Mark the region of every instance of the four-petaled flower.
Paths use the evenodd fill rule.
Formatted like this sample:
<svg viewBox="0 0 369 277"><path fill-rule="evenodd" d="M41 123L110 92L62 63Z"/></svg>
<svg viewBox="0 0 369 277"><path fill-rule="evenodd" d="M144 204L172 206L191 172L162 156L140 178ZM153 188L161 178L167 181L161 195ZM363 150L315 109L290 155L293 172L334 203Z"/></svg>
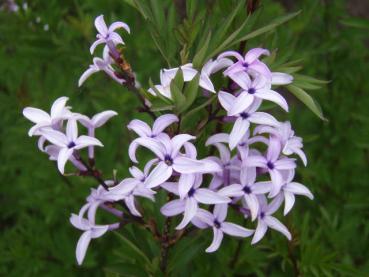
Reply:
<svg viewBox="0 0 369 277"><path fill-rule="evenodd" d="M200 228L212 227L213 231L213 240L210 246L206 250L206 252L212 252L216 251L219 247L223 239L224 233L232 236L244 238L253 235L254 231L233 223L225 221L227 214L228 204L219 204L215 205L213 213L210 212L203 209L199 209L196 215L192 221L193 224Z"/></svg>
<svg viewBox="0 0 369 277"><path fill-rule="evenodd" d="M229 136L229 145L232 150L237 146L249 129L250 123L260 124L274 126L278 126L279 122L271 115L267 113L263 112L257 112L257 111L261 104L261 99L256 99L245 109L237 112L237 114L231 114L236 119L233 127L231 132ZM218 96L221 104L230 116L230 112L236 104L236 97L229 93L221 91Z"/></svg>
<svg viewBox="0 0 369 277"><path fill-rule="evenodd" d="M123 40L119 34L115 32L116 29L121 28L125 29L128 33L130 33L130 29L128 25L126 23L118 21L113 23L108 27L107 26L104 20L104 16L100 14L95 20L95 26L97 30L99 33L96 35L97 39L91 46L90 49L92 55L96 47L100 44L107 43L111 40L115 45L118 44L124 44Z"/></svg>
<svg viewBox="0 0 369 277"><path fill-rule="evenodd" d="M269 79L271 79L271 73L267 65L259 60L259 57L263 55L268 55L270 54L267 49L259 48L255 48L250 50L246 53L244 57L236 51L227 51L218 56L218 59L229 57L235 57L238 61L224 71L224 75L231 77L236 73L241 72L245 72L250 74L254 73L258 73L264 76Z"/></svg>
<svg viewBox="0 0 369 277"><path fill-rule="evenodd" d="M99 140L95 138L83 135L78 137L78 129L76 119L69 119L66 128L66 134L62 133L62 132L50 129L46 129L42 130L42 135L51 143L61 148L58 154L57 162L59 171L64 175L64 168L67 161L73 154L75 150L78 150L90 146L103 146Z"/></svg>

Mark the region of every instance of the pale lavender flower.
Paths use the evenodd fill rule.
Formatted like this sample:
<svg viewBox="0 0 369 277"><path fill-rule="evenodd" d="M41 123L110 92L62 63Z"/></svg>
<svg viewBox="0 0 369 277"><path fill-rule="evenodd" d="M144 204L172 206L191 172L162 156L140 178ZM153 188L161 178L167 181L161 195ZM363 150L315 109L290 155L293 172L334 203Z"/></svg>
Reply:
<svg viewBox="0 0 369 277"><path fill-rule="evenodd" d="M116 29L121 28L125 29L128 33L130 33L130 29L128 25L126 23L118 21L113 23L112 23L108 28L104 20L104 16L102 15L101 15L95 18L95 26L98 32L97 37L96 35L97 39L92 45L91 44L90 51L92 55L96 47L100 44L107 43L111 40L115 45L120 44L124 44L123 40L120 35L116 32L115 31Z"/></svg>
<svg viewBox="0 0 369 277"><path fill-rule="evenodd" d="M103 146L101 142L95 138L83 135L78 137L78 130L77 123L75 119L69 119L66 128L66 134L62 133L62 132L50 129L42 129L42 136L44 136L49 142L61 148L58 154L57 162L59 171L64 175L64 169L65 165L68 160L73 154L75 150L78 150L92 145L97 146Z"/></svg>
<svg viewBox="0 0 369 277"><path fill-rule="evenodd" d="M68 119L73 115L69 110L70 108L65 106L68 99L68 97L61 97L56 99L51 107L50 114L40 109L31 107L27 107L23 109L23 115L29 120L35 124L28 132L29 136L40 135L39 131L43 128L48 128L48 127L56 129L60 129L60 123L64 120Z"/></svg>
<svg viewBox="0 0 369 277"><path fill-rule="evenodd" d="M49 156L49 159L53 161L57 161L58 159L59 153L61 148L55 145L47 145L44 150ZM69 159L76 168L81 171L87 171L87 168L78 160L72 155Z"/></svg>
<svg viewBox="0 0 369 277"><path fill-rule="evenodd" d="M273 185L269 182L256 182L256 168L252 167L242 167L240 174L240 184L233 184L225 187L220 190L219 194L230 197L242 197L251 213L251 219L255 220L258 214L259 210L259 204L258 200L257 195L264 194L270 191Z"/></svg>
<svg viewBox="0 0 369 277"><path fill-rule="evenodd" d="M186 197L182 199L173 200L164 205L161 209L160 212L166 216L174 216L183 213L184 215L182 220L176 228L177 230L185 228L188 223L194 218L199 208L199 203L211 205L214 204L227 203L232 200L227 197L223 196L211 190L200 187L202 183L203 179L201 174L197 174L192 188L189 191ZM168 182L161 185L164 188L174 194L179 195L178 188L178 183Z"/></svg>
<svg viewBox="0 0 369 277"><path fill-rule="evenodd" d="M247 73L243 72L239 72L232 75L231 77L234 82L241 87L242 90L238 97L235 103L235 107L230 111L230 115L232 115L243 109L247 108L254 99L257 98L264 100L268 100L275 103L281 107L288 112L288 105L285 99L277 92L271 89L272 83L266 78L263 75L259 74L252 80Z"/></svg>
<svg viewBox="0 0 369 277"><path fill-rule="evenodd" d="M156 192L146 187L144 183L148 175L151 168L156 161L157 160L150 160L145 166L144 170L142 171L138 168L134 166L128 169L130 172L133 178L127 178L123 180L117 185L113 187L109 190L109 194L113 195L118 200L123 200L130 211L133 215L138 216L142 216L138 210L135 203L135 197L138 196L146 198L154 201L154 195Z"/></svg>
<svg viewBox="0 0 369 277"><path fill-rule="evenodd" d="M254 131L254 134L268 133L272 134L277 137L280 141L283 154L288 156L295 153L300 157L305 166L307 165L307 159L305 154L302 149L303 147L302 138L294 135L294 132L291 127L291 123L287 121L282 123L275 128L268 126L257 126Z"/></svg>
<svg viewBox="0 0 369 277"><path fill-rule="evenodd" d="M174 123L174 122L178 122L178 118L176 115L172 114L164 114L166 115L162 115L155 120L152 129L146 122L136 119L132 120L127 126L128 129L134 131L138 136L142 137L146 137L155 138L164 134L166 136L167 136L163 131L170 125Z"/></svg>
<svg viewBox="0 0 369 277"><path fill-rule="evenodd" d="M271 115L267 113L263 112L257 112L257 111L261 104L261 99L254 99L252 103L246 109L242 110L237 110L236 114L233 113L234 108L237 103L237 98L233 95L226 92L220 91L218 95L219 100L221 104L228 114L234 116L235 122L229 137L229 146L231 150L235 148L240 142L248 130L251 123L267 125L274 126L278 126L279 122Z"/></svg>
<svg viewBox="0 0 369 277"><path fill-rule="evenodd" d="M190 140L195 139L193 136L186 134L181 134L171 138L163 136L155 139L151 138L138 138L133 141L130 147L133 145L133 150L129 148L129 156L133 162L137 162L135 154L137 148L136 144L140 145L147 148L153 152L158 157L158 164L151 172L149 176L145 179L145 184L148 188L152 188L158 186L168 180L174 171L181 174L202 173L207 173L220 171L221 167L216 163L210 160L205 159L201 160L198 160L186 157L180 153L180 150L184 144Z"/></svg>
<svg viewBox="0 0 369 277"><path fill-rule="evenodd" d="M79 88L86 80L86 79L90 77L91 75L100 71L104 71L107 75L117 82L117 83L122 84L126 82L126 80L121 77L122 76L117 75L113 67L112 66L113 61L111 57L109 55L109 51L106 47L103 52L103 58L94 57L93 60L93 64L89 66L89 68L83 73L79 79L78 84Z"/></svg>
<svg viewBox="0 0 369 277"><path fill-rule="evenodd" d="M207 62L203 67L201 70L200 79L199 85L206 90L215 93L215 89L213 84L209 76L215 73L224 68L231 66L234 63L229 59L225 58L221 58L221 59L212 60L212 59Z"/></svg>
<svg viewBox="0 0 369 277"><path fill-rule="evenodd" d="M258 199L260 207L258 217L258 222L251 244L255 244L263 238L268 228L273 229L281 233L286 236L288 240L291 240L291 235L287 228L276 218L272 216L280 206L283 200L282 196L274 198L272 202L268 204L265 196L259 194Z"/></svg>
<svg viewBox="0 0 369 277"><path fill-rule="evenodd" d="M285 172L284 172L283 176L285 181L281 188L280 194L283 195L284 200L285 204L284 209L284 215L288 214L292 208L295 202L295 195L302 195L307 197L313 201L314 197L310 190L305 186L301 183L293 182L295 172L294 170L290 170Z"/></svg>
<svg viewBox="0 0 369 277"><path fill-rule="evenodd" d="M88 132L88 136L93 137L95 137L95 129L100 127L106 123L110 118L117 115L116 111L109 110L97 114L90 118L84 115L79 115L76 117L79 122L87 128ZM88 151L88 155L90 159L94 159L94 146L89 146Z"/></svg>
<svg viewBox="0 0 369 277"><path fill-rule="evenodd" d="M275 137L271 136L269 140L269 144L266 156L260 155L249 155L244 162L244 165L248 167L257 167L262 168L267 170L270 175L272 182L273 186L271 192L271 198L278 194L283 184L283 180L282 171L294 169L296 166L295 160L281 156L280 157L281 149L279 140Z"/></svg>
<svg viewBox="0 0 369 277"><path fill-rule="evenodd" d="M205 224L213 229L213 240L210 246L206 250L207 253L216 251L219 247L223 239L224 233L228 235L242 238L250 236L254 233L254 230L251 230L230 222L226 222L225 220L227 216L228 204L219 204L215 205L213 213L211 213L203 209L199 209L197 213L192 222L194 224L198 227L204 228L203 224Z"/></svg>
<svg viewBox="0 0 369 277"><path fill-rule="evenodd" d="M120 224L116 223L107 225L95 225L95 214L91 213L88 217L88 219L83 218L83 216L86 211L88 207L84 206L80 211L79 215L73 214L71 215L70 220L71 224L76 228L82 231L84 231L78 241L76 249L76 258L79 265L81 265L85 257L88 246L91 240L102 236L109 230L114 230L118 228Z"/></svg>
<svg viewBox="0 0 369 277"><path fill-rule="evenodd" d="M259 57L263 55L268 55L270 54L267 49L259 48L255 48L248 51L244 57L236 51L227 51L218 56L218 59L229 57L235 57L238 61L232 65L224 71L224 75L232 78L233 74L240 72L245 72L250 73L256 72L264 76L269 79L271 79L271 73L267 65L259 60Z"/></svg>

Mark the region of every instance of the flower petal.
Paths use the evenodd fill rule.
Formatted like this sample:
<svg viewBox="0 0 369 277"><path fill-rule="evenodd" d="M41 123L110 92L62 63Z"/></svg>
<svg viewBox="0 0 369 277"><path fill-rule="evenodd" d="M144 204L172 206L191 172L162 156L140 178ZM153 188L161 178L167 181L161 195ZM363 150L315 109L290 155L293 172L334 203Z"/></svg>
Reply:
<svg viewBox="0 0 369 277"><path fill-rule="evenodd" d="M227 222L223 222L221 225L221 230L225 233L232 236L241 237L246 237L251 236L254 232L254 230L247 229L243 227L233 223Z"/></svg>
<svg viewBox="0 0 369 277"><path fill-rule="evenodd" d="M284 193L285 204L284 209L284 215L287 215L292 208L295 202L295 197L293 193L286 191L282 192Z"/></svg>
<svg viewBox="0 0 369 277"><path fill-rule="evenodd" d="M250 123L249 121L240 117L236 120L229 137L229 146L232 151L238 144L240 142L247 131L249 129Z"/></svg>
<svg viewBox="0 0 369 277"><path fill-rule="evenodd" d="M256 196L252 194L244 194L244 198L247 205L250 211L251 215L252 222L254 220L255 220L258 214L259 210L259 204L258 200Z"/></svg>
<svg viewBox="0 0 369 277"><path fill-rule="evenodd" d="M168 217L174 216L180 214L184 212L185 208L185 201L183 200L175 199L177 200L173 200L167 203L163 206L161 207L160 212L164 215Z"/></svg>
<svg viewBox="0 0 369 277"><path fill-rule="evenodd" d="M214 216L218 221L219 223L224 222L225 218L226 220L228 208L228 204L217 204L214 206L214 210L213 212Z"/></svg>
<svg viewBox="0 0 369 277"><path fill-rule="evenodd" d="M229 93L224 91L219 91L218 95L218 99L223 108L227 111L230 111L232 108L236 99L236 97Z"/></svg>
<svg viewBox="0 0 369 277"><path fill-rule="evenodd" d="M125 203L127 206L127 207L131 213L135 216L141 217L142 216L140 212L137 209L135 204L135 200L133 196L134 195L131 195L125 198L124 199Z"/></svg>
<svg viewBox="0 0 369 277"><path fill-rule="evenodd" d="M69 98L67 97L61 97L57 99L56 99L53 104L51 108L51 110L50 114L52 118L58 117L62 116L62 112L64 111L66 103L67 102Z"/></svg>
<svg viewBox="0 0 369 277"><path fill-rule="evenodd" d="M285 99L278 93L272 90L260 90L254 95L265 100L267 100L271 101L275 103L281 107L287 112L288 112L288 105Z"/></svg>
<svg viewBox="0 0 369 277"><path fill-rule="evenodd" d="M223 196L221 195L208 189L200 188L201 189L197 189L194 195L194 199L195 197L197 201L204 204L215 204L228 203L232 200L225 196Z"/></svg>
<svg viewBox="0 0 369 277"><path fill-rule="evenodd" d="M271 80L272 85L286 85L292 83L293 79L293 76L285 73L276 72L272 72L272 82Z"/></svg>
<svg viewBox="0 0 369 277"><path fill-rule="evenodd" d="M151 150L159 159L164 160L164 155L165 157L166 151L164 145L156 140L151 138L138 138L133 141L132 142L131 144L135 143ZM131 157L135 158L135 155L130 156L133 161L136 161ZM137 148L137 146L134 147Z"/></svg>
<svg viewBox="0 0 369 277"><path fill-rule="evenodd" d="M249 64L253 63L256 60L262 55L270 55L270 53L267 49L259 48L253 48L246 53L245 58L244 60Z"/></svg>
<svg viewBox="0 0 369 277"><path fill-rule="evenodd" d="M185 205L184 216L182 220L178 226L175 229L179 230L185 228L188 223L194 218L196 214L198 209L198 205L196 199L193 198L195 197L190 197L185 200Z"/></svg>
<svg viewBox="0 0 369 277"><path fill-rule="evenodd" d="M278 231L287 237L288 240L291 240L291 235L287 228L277 219L275 217L269 216L265 216L264 220L265 222L268 226L269 227L277 231Z"/></svg>
<svg viewBox="0 0 369 277"><path fill-rule="evenodd" d="M112 32L119 28L123 28L124 29L129 33L130 33L130 29L128 25L126 23L119 21L113 23L109 26L108 31L111 32Z"/></svg>
<svg viewBox="0 0 369 277"><path fill-rule="evenodd" d="M88 246L91 240L91 231L85 231L81 236L78 241L76 249L76 256L77 262L80 266L82 264L85 257Z"/></svg>
<svg viewBox="0 0 369 277"><path fill-rule="evenodd" d="M75 142L76 146L73 148L78 149L80 149L89 146L98 146L103 147L103 144L97 139L93 137L83 135L79 137L75 140Z"/></svg>
<svg viewBox="0 0 369 277"><path fill-rule="evenodd" d="M103 15L99 15L101 16L96 17L95 22L94 21L95 25L95 26L98 31L101 35L106 36L108 32L108 29L104 20L104 16Z"/></svg>
<svg viewBox="0 0 369 277"><path fill-rule="evenodd" d="M278 126L279 124L279 122L271 115L267 113L263 112L255 112L249 116L249 121L256 124L267 125L274 126Z"/></svg>
<svg viewBox="0 0 369 277"><path fill-rule="evenodd" d="M64 174L64 168L66 163L70 157L73 153L74 150L72 149L65 148L61 148L59 152L59 153L57 161L58 168L61 174Z"/></svg>
<svg viewBox="0 0 369 277"><path fill-rule="evenodd" d="M228 111L228 116L233 116L238 114L242 112L248 108L253 102L254 100L254 96L245 91L244 91L238 96L236 98L229 112Z"/></svg>
<svg viewBox="0 0 369 277"><path fill-rule="evenodd" d="M194 184L195 178L195 174L181 174L180 178L179 176L178 188L178 192L181 199L183 199L187 194L191 188Z"/></svg>
<svg viewBox="0 0 369 277"><path fill-rule="evenodd" d="M259 219L258 222L257 227L254 234L253 238L251 242L251 244L254 244L260 241L264 236L268 228L268 226L264 221L264 220Z"/></svg>
<svg viewBox="0 0 369 277"><path fill-rule="evenodd" d="M159 186L170 178L173 172L173 169L165 163L163 162L159 162L157 166L154 168L146 179L144 183L144 185L148 188L153 188Z"/></svg>
<svg viewBox="0 0 369 277"><path fill-rule="evenodd" d="M170 125L179 120L177 116L173 114L166 114L161 116L156 119L153 125L152 131L153 135L157 135L162 132Z"/></svg>
<svg viewBox="0 0 369 277"><path fill-rule="evenodd" d="M178 135L177 135L171 139L172 145L172 150L171 155L172 157L176 156L183 145L190 140L195 139L196 137L186 134L180 134Z"/></svg>
<svg viewBox="0 0 369 277"><path fill-rule="evenodd" d="M220 229L213 227L213 240L211 244L205 251L208 253L216 251L219 247L223 239L223 233Z"/></svg>
<svg viewBox="0 0 369 277"><path fill-rule="evenodd" d="M93 116L92 121L95 129L96 128L100 127L103 125L112 117L117 115L118 113L114 111L110 110L109 110L97 114Z"/></svg>
<svg viewBox="0 0 369 277"><path fill-rule="evenodd" d="M146 123L140 120L136 119L135 119L131 121L127 126L128 129L134 131L138 136L143 137L147 137L151 136L152 132L150 126Z"/></svg>
<svg viewBox="0 0 369 277"><path fill-rule="evenodd" d="M244 193L242 190L242 186L239 184L231 184L233 185L229 185L222 188L217 192L218 194L227 197L239 197L244 195Z"/></svg>
<svg viewBox="0 0 369 277"><path fill-rule="evenodd" d="M46 122L50 122L50 118L49 114L44 111L43 110L31 107L27 107L23 109L23 114L26 118L34 123Z"/></svg>
<svg viewBox="0 0 369 277"><path fill-rule="evenodd" d="M295 182L290 182L292 183L289 183L284 186L284 190L292 193L298 195L302 195L307 197L312 200L313 200L314 197L310 190L305 186L299 183Z"/></svg>

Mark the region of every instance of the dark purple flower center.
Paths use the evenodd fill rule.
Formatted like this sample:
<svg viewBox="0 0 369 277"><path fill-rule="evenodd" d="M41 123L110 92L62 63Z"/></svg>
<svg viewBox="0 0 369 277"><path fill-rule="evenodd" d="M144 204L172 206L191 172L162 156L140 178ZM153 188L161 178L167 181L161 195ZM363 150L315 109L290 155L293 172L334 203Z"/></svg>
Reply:
<svg viewBox="0 0 369 277"><path fill-rule="evenodd" d="M249 94L254 94L256 92L255 88L249 88L248 91Z"/></svg>
<svg viewBox="0 0 369 277"><path fill-rule="evenodd" d="M249 114L245 112L242 112L240 115L242 119L247 119L249 116Z"/></svg>
<svg viewBox="0 0 369 277"><path fill-rule="evenodd" d="M214 221L214 225L218 230L221 226L221 223L216 219Z"/></svg>
<svg viewBox="0 0 369 277"><path fill-rule="evenodd" d="M245 69L248 69L249 65L247 62L243 62L242 65Z"/></svg>
<svg viewBox="0 0 369 277"><path fill-rule="evenodd" d="M67 146L69 149L74 147L77 145L73 142L74 141L70 142Z"/></svg>
<svg viewBox="0 0 369 277"><path fill-rule="evenodd" d="M188 193L188 196L191 197L193 196L196 190L193 188L191 188Z"/></svg>
<svg viewBox="0 0 369 277"><path fill-rule="evenodd" d="M171 166L173 164L173 160L169 155L165 155L164 160L165 163L169 166Z"/></svg>
<svg viewBox="0 0 369 277"><path fill-rule="evenodd" d="M250 194L252 192L250 187L249 186L245 186L244 185L243 190L246 194Z"/></svg>
<svg viewBox="0 0 369 277"><path fill-rule="evenodd" d="M262 220L265 216L265 213L263 212L260 213L260 217Z"/></svg>
<svg viewBox="0 0 369 277"><path fill-rule="evenodd" d="M271 170L275 169L274 168L274 164L270 161L267 162L267 167Z"/></svg>

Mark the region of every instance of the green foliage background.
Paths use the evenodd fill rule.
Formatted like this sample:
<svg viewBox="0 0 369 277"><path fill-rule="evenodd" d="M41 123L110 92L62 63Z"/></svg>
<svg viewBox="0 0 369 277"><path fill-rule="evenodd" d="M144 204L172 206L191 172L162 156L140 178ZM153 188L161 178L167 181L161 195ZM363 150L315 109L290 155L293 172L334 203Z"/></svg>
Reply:
<svg viewBox="0 0 369 277"><path fill-rule="evenodd" d="M130 163L126 153L130 137L125 126L135 116L143 117L133 107L138 104L133 95L101 74L93 76L82 89L77 89L77 79L90 63L89 45L94 39L93 18L104 13L107 22L120 19L131 25L132 34L124 36L127 47L125 53L141 83L147 86L150 77L157 83L160 68L167 66L150 37L148 25L135 9L122 0L60 1L54 0L46 1L36 0L29 4L29 9L18 14L0 12L0 174L1 178L0 195L1 206L0 241L0 276L121 276L146 276L144 272L145 264L129 245L112 233L92 242L83 267L76 266L74 251L79 234L69 223L69 213L78 211L94 182L80 177L64 177L58 174L54 164L37 150L36 141L26 136L30 124L21 115L22 108L29 105L48 110L53 100L62 95L68 96L75 111L91 115L106 109L115 110L120 114L96 134L104 142L104 149L98 151L98 166L110 176L113 169L117 169L119 178L124 176ZM242 246L240 258L235 266L229 267L229 263L237 248L238 240L226 239L220 251L211 255L204 253L205 245L210 242L210 232L205 232L200 239L185 247L186 242L169 252L175 276L217 276L224 275L251 276L323 276L369 276L369 201L369 93L368 64L369 22L351 9L360 3L359 13L369 16L369 7L362 1L320 1L314 0L282 1L262 0L258 21L267 22L288 12L302 9L302 13L290 22L248 44L248 48L259 44L272 49L278 48L278 55L289 55L291 59L302 59L305 74L332 81L321 89L310 92L321 105L328 122L321 121L296 99L289 96L291 111L289 117L298 135L303 136L309 161L307 168L300 168L298 178L311 189L315 196L314 202L299 197L295 209L283 220L292 231L294 239L291 243L273 231L257 246L251 247L247 239ZM215 20L227 14L237 1L202 1L202 10L211 4L214 8ZM141 231L134 234L137 244L141 239L146 235ZM43 25L47 23L51 30L43 31ZM171 30L166 30L169 37Z"/></svg>

